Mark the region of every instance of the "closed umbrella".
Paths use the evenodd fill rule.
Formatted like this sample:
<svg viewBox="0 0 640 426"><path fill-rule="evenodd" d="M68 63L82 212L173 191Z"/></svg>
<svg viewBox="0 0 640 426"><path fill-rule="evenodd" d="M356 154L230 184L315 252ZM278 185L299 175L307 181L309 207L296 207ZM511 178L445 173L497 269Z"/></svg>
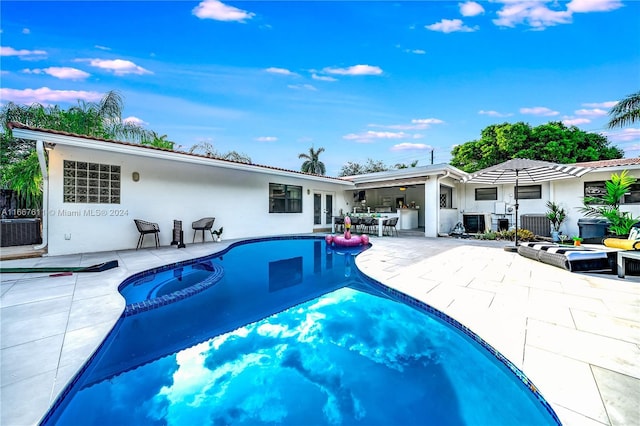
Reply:
<svg viewBox="0 0 640 426"><path fill-rule="evenodd" d="M515 184L515 227L516 231L515 242L515 246L519 245L517 233L518 229L518 185L536 183L561 179L581 177L592 169L579 166L566 164L560 164L542 161L516 158L484 169L471 174L462 180L466 183L501 184Z"/></svg>

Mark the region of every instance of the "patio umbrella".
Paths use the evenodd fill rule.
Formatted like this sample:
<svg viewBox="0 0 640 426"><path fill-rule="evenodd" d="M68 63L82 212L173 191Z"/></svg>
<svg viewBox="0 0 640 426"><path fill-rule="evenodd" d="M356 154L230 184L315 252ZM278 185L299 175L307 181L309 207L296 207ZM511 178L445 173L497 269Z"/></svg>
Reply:
<svg viewBox="0 0 640 426"><path fill-rule="evenodd" d="M464 178L462 182L469 183L500 184L515 184L515 227L516 231L515 240L515 246L519 245L517 233L518 229L518 185L535 183L568 178L581 177L592 169L573 165L552 163L543 161L516 158L478 171Z"/></svg>

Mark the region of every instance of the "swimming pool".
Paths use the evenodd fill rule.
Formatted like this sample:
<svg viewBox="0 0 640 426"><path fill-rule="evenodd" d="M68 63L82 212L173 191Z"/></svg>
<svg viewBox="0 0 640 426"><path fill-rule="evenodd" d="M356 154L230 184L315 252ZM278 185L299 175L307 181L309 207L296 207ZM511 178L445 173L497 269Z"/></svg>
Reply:
<svg viewBox="0 0 640 426"><path fill-rule="evenodd" d="M46 416L43 424L290 424L297 425L320 424L396 424L559 424L556 415L520 372L454 321L419 302L364 277L354 265L354 251L334 251L320 238L263 239L236 245L214 256L136 274L120 286L127 300L127 309L103 344Z"/></svg>

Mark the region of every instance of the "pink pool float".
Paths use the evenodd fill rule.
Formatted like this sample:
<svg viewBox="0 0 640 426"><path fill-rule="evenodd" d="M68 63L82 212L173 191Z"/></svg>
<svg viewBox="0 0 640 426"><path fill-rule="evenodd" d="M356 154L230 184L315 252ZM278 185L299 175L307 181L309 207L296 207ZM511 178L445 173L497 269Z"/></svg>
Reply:
<svg viewBox="0 0 640 426"><path fill-rule="evenodd" d="M351 225L351 220L347 215L344 222L345 230L344 235L326 235L325 240L328 245L340 247L355 247L368 244L369 242L369 237L366 235L351 235L350 229Z"/></svg>

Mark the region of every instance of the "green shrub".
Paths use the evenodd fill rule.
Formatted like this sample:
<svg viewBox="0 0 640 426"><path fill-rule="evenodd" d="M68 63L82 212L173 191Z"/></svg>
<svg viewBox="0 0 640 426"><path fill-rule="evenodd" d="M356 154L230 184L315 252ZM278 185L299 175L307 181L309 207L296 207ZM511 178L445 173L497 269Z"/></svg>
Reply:
<svg viewBox="0 0 640 426"><path fill-rule="evenodd" d="M496 233L496 238L500 240L506 240L513 241L515 238L515 230L507 230L505 231L500 231ZM518 239L521 241L529 241L533 240L535 236L534 233L529 230L525 229L518 229Z"/></svg>

